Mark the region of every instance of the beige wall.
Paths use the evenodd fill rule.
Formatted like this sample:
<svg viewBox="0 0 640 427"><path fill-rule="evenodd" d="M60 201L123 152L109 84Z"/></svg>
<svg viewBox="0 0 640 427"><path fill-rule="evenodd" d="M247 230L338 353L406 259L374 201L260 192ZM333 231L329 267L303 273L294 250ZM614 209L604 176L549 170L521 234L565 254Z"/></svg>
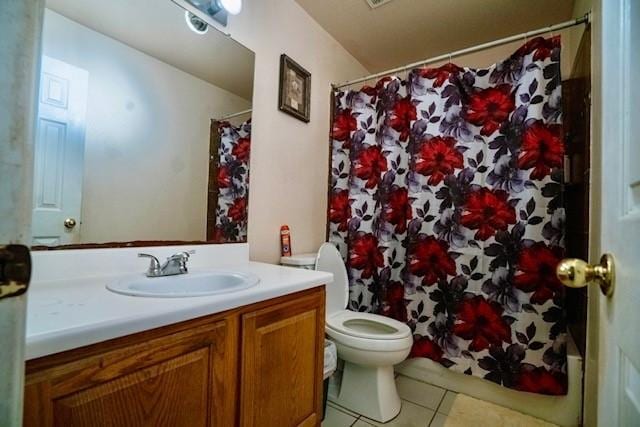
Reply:
<svg viewBox="0 0 640 427"><path fill-rule="evenodd" d="M228 29L232 37L256 52L255 67L249 218L249 239L252 260L275 262L279 260L279 229L282 224L288 224L292 231L293 252L315 251L324 240L328 165L328 143L331 83L367 74L367 70L327 33L293 0L244 0L242 14L230 18ZM279 57L284 52L312 73L311 108L311 123L304 123L277 110L278 91Z"/></svg>
<svg viewBox="0 0 640 427"><path fill-rule="evenodd" d="M82 210L81 243L141 240L204 240L206 236L206 221L210 119L232 111L240 111L250 107L250 102L121 43L74 22L54 12L46 10L42 53L89 71L87 106Z"/></svg>

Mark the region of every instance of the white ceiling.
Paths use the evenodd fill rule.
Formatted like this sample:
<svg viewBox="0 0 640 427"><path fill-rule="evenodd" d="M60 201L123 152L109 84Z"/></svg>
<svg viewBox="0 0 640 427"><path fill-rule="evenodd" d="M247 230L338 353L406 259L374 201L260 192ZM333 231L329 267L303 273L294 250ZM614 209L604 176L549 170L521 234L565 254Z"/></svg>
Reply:
<svg viewBox="0 0 640 427"><path fill-rule="evenodd" d="M184 10L169 0L47 0L46 4L48 8L92 29L117 40L186 72L251 101L253 89L254 61L254 53L232 39L211 28L205 35L199 35L188 29L184 16Z"/></svg>
<svg viewBox="0 0 640 427"><path fill-rule="evenodd" d="M364 0L296 0L309 14L371 72L381 71L489 41L554 24L570 19L572 12L574 0L396 0L372 10Z"/></svg>

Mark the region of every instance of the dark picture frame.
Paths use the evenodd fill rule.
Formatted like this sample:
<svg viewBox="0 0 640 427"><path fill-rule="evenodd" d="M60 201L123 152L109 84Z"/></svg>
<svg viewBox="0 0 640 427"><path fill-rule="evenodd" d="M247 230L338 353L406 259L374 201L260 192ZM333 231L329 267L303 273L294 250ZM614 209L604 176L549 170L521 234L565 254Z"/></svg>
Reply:
<svg viewBox="0 0 640 427"><path fill-rule="evenodd" d="M291 115L307 123L310 121L310 104L311 74L305 69L285 54L282 54L280 58L279 95L278 106L279 110Z"/></svg>

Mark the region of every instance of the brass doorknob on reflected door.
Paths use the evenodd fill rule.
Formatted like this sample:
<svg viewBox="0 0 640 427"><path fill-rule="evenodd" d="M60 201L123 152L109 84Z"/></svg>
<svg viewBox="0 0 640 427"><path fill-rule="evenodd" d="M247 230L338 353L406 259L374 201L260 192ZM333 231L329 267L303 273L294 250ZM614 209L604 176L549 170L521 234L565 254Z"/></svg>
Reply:
<svg viewBox="0 0 640 427"><path fill-rule="evenodd" d="M601 257L599 265L592 265L580 259L572 258L562 260L558 265L556 270L556 274L558 278L565 286L573 288L581 288L592 282L597 283L604 295L609 297L613 294L615 278L614 261L613 256L609 254L605 254Z"/></svg>
<svg viewBox="0 0 640 427"><path fill-rule="evenodd" d="M67 218L66 220L65 218L64 224L65 228L69 230L73 229L76 225L77 223L75 219L73 218Z"/></svg>

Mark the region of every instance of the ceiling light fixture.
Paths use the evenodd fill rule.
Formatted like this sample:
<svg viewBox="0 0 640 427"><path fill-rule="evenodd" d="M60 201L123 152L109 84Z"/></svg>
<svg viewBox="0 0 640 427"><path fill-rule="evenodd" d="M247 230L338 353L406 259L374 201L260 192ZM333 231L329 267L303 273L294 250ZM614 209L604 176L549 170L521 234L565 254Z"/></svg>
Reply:
<svg viewBox="0 0 640 427"><path fill-rule="evenodd" d="M202 17L207 22L211 23L208 19L209 17L224 26L226 26L228 15L236 15L240 13L242 9L242 0L184 0L189 4L208 16Z"/></svg>
<svg viewBox="0 0 640 427"><path fill-rule="evenodd" d="M242 0L217 0L216 3L219 3L221 7L225 9L229 14L236 15L240 13L242 9Z"/></svg>
<svg viewBox="0 0 640 427"><path fill-rule="evenodd" d="M371 9L374 9L390 2L392 0L366 0L367 4L369 5Z"/></svg>
<svg viewBox="0 0 640 427"><path fill-rule="evenodd" d="M188 11L185 11L185 19L189 28L194 32L201 35L208 33L208 24L204 21L195 15Z"/></svg>

